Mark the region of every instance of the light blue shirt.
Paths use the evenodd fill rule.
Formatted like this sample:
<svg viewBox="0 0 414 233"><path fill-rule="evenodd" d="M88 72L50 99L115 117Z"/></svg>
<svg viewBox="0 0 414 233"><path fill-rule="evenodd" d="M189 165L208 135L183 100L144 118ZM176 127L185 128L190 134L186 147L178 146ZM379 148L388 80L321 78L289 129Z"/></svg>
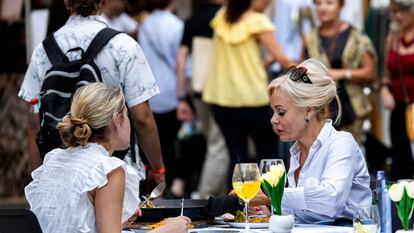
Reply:
<svg viewBox="0 0 414 233"><path fill-rule="evenodd" d="M295 171L299 168L300 149L297 142L292 146L291 151L290 168L287 175L289 186L285 190L282 203L282 207L285 212L289 212L293 214L296 221L303 223L310 223L327 220L332 220L341 217L352 219L355 206L371 205L372 200L372 196L370 188L370 178L364 157L358 145L351 134L346 132L338 131L332 126L332 120L327 120L317 138L314 142L310 149L309 154L300 172L297 185L294 178Z"/></svg>
<svg viewBox="0 0 414 233"><path fill-rule="evenodd" d="M156 113L165 113L176 109L178 104L176 86L176 58L182 35L184 24L180 19L169 11L165 11L155 10L144 22L139 31L139 41L150 66L153 72L161 93L149 101L152 110Z"/></svg>
<svg viewBox="0 0 414 233"><path fill-rule="evenodd" d="M298 29L299 11L302 8L313 7L313 0L277 0L274 9L274 15L272 19L276 29L274 32L276 38L284 52L287 57L293 61L297 61L301 60L302 38L303 35L301 33ZM309 20L304 20L302 29L304 34L308 32L312 29L311 24ZM276 71L280 71L281 68L279 63L275 63L277 64L272 65L272 70Z"/></svg>

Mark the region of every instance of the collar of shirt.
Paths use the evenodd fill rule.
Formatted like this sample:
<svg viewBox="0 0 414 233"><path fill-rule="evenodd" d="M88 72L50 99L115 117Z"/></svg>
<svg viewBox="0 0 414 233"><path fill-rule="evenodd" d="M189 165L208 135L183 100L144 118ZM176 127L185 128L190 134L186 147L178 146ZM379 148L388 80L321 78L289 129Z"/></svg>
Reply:
<svg viewBox="0 0 414 233"><path fill-rule="evenodd" d="M322 144L328 140L331 134L333 128L331 127L332 125L332 120L328 119L329 120L325 120L324 125L321 130L315 141L313 143L309 151L309 154L302 169L302 170L306 169L313 159L315 155L319 148L321 148ZM299 159L301 151L297 141L293 144L293 145L290 150L291 158L291 166L288 172L288 176L293 176L293 174L299 167ZM296 183L295 186L297 185Z"/></svg>
<svg viewBox="0 0 414 233"><path fill-rule="evenodd" d="M107 26L108 26L108 22L104 17L97 15L92 15L85 17L78 15L72 15L74 16L70 16L66 24L67 25L73 25L85 22L86 21L96 21L104 24Z"/></svg>
<svg viewBox="0 0 414 233"><path fill-rule="evenodd" d="M109 152L101 145L97 143L92 142L88 142L87 144L83 146L69 147L66 152L73 153L80 150L90 148L92 150L94 150L100 152L96 154L101 154L110 157Z"/></svg>

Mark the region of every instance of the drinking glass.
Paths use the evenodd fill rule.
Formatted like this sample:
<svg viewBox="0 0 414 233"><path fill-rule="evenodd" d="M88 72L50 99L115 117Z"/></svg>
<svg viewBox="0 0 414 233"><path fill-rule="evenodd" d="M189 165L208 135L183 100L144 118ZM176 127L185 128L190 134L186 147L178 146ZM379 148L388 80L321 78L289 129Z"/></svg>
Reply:
<svg viewBox="0 0 414 233"><path fill-rule="evenodd" d="M282 164L286 171L286 169L284 163L282 159L262 159L260 162L260 168L259 166L260 175L261 177L261 175L270 171L270 166L275 165ZM274 210L272 205L270 205L271 209L271 214L274 214ZM271 198L270 194L269 194L263 189L265 194L270 198ZM287 176L285 176L285 184L286 182Z"/></svg>
<svg viewBox="0 0 414 233"><path fill-rule="evenodd" d="M354 233L379 233L380 231L380 217L379 213L378 206L374 205L370 206L364 206L356 207L353 219L353 225Z"/></svg>
<svg viewBox="0 0 414 233"><path fill-rule="evenodd" d="M245 232L249 232L250 228L248 218L248 214L249 202L258 192L260 188L260 178L258 165L255 163L240 163L235 166L233 171L232 182L233 188L238 197L244 201L245 205L245 212L246 216L245 225Z"/></svg>

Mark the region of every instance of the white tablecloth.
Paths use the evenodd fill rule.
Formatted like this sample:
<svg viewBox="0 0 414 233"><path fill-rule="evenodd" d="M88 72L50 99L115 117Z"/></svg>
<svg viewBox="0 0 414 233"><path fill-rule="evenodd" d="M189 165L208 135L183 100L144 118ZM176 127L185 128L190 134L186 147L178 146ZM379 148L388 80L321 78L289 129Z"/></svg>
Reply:
<svg viewBox="0 0 414 233"><path fill-rule="evenodd" d="M291 233L353 233L353 229L350 227L325 226L317 225L313 225L302 224L295 226ZM212 226L210 227L202 228L198 228L190 230L189 233L199 233L197 232L206 233L228 233L241 232L245 229L236 228L232 228L224 226L222 227ZM253 233L271 233L270 229L249 229ZM141 233L146 232L145 230L131 229L131 231L124 231L121 233Z"/></svg>
<svg viewBox="0 0 414 233"><path fill-rule="evenodd" d="M325 226L318 225L298 225L300 226L295 226L291 233L353 233L353 229L350 227ZM203 232L224 232L222 233L231 232L241 232L245 229L234 228L230 228L226 227L225 228L219 227L207 227L209 228L205 228L193 229L189 231L190 233ZM251 229L249 230L253 233L270 233L272 232L268 229Z"/></svg>

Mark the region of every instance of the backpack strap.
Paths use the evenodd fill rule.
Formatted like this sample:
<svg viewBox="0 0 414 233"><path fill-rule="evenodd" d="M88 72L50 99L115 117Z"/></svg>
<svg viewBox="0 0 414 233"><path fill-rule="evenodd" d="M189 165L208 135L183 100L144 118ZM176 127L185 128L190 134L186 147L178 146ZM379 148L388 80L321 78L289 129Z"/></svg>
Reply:
<svg viewBox="0 0 414 233"><path fill-rule="evenodd" d="M122 32L107 27L99 31L99 32L94 38L91 42L84 55L84 58L94 58L100 51L108 42L113 37Z"/></svg>
<svg viewBox="0 0 414 233"><path fill-rule="evenodd" d="M62 51L57 43L53 34L52 32L42 43L50 62L53 64L51 65L56 65L62 62L65 56L65 55Z"/></svg>

